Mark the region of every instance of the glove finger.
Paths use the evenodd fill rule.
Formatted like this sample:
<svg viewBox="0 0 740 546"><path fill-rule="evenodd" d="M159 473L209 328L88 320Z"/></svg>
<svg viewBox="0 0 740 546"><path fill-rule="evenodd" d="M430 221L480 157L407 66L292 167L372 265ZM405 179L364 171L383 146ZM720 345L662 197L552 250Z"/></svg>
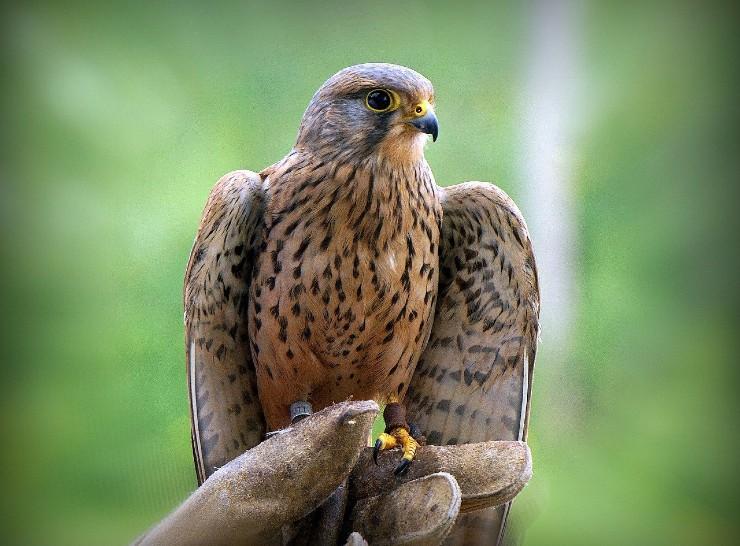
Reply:
<svg viewBox="0 0 740 546"><path fill-rule="evenodd" d="M532 474L532 463L530 450L526 443L515 441L491 441L479 443L442 446L423 446L418 449L416 456L405 475L399 477L393 476L393 469L397 463L398 451L381 452L377 466L372 459L372 448L365 448L352 472L350 498L361 499L375 495L382 491L389 491L398 485L437 472L448 472L456 478L462 492L461 513L503 504L513 499L528 482Z"/></svg>
<svg viewBox="0 0 740 546"><path fill-rule="evenodd" d="M372 545L390 545L427 546L439 544L449 532L459 512L461 501L461 493L459 485L453 476L447 473L435 473L403 484L389 492L360 500L356 504L351 516L351 529L359 534Z"/></svg>
<svg viewBox="0 0 740 546"><path fill-rule="evenodd" d="M273 540L283 525L298 520L323 502L346 478L358 459L379 409L373 401L353 401L335 405L316 413L256 446L216 471L177 509L144 537L142 542L148 544L201 544L266 543Z"/></svg>

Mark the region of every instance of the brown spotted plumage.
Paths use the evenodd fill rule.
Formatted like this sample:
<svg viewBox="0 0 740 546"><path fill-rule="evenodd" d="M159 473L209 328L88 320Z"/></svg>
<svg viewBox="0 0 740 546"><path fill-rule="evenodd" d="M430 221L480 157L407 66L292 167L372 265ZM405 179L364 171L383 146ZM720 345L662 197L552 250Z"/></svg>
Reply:
<svg viewBox="0 0 740 546"><path fill-rule="evenodd" d="M194 450L201 482L219 466L260 441L265 431L290 425L290 404L308 400L316 410L348 398L407 402L409 419L419 425L430 443L457 443L495 439L524 438L538 324L539 299L534 261L526 227L516 207L502 191L490 184L470 183L446 189L438 188L422 152L428 134L437 135L433 88L427 79L410 69L387 64L368 64L347 68L329 79L314 96L305 113L295 147L284 159L257 174L242 170L223 177L212 192L192 252L185 283L185 309Z"/></svg>
<svg viewBox="0 0 740 546"><path fill-rule="evenodd" d="M249 322L261 399L268 425L272 430L290 424L289 405L297 400L308 400L317 409L348 398L387 400L390 395L403 396L430 330L437 285L437 249L441 212L432 175L425 162L391 165L373 161L366 165L324 161L309 151L295 151L279 164L263 172L269 196L265 242L256 263L249 310Z"/></svg>
<svg viewBox="0 0 740 546"><path fill-rule="evenodd" d="M186 270L184 296L188 380L191 410L193 447L199 484L216 469L262 440L265 430L262 408L258 398L255 370L249 348L249 331L246 319L248 293L255 255L261 243L264 222L265 196L259 176L247 171L236 171L225 176L214 186L205 209Z"/></svg>
<svg viewBox="0 0 740 546"><path fill-rule="evenodd" d="M409 420L418 424L430 443L442 445L498 440L526 440L533 370L539 327L539 289L533 251L524 219L513 201L502 191L491 183L469 182L444 189L442 237L440 244L440 274L437 305L431 337L418 363L406 400ZM491 544L496 537L501 538L509 505L461 516L447 544Z"/></svg>

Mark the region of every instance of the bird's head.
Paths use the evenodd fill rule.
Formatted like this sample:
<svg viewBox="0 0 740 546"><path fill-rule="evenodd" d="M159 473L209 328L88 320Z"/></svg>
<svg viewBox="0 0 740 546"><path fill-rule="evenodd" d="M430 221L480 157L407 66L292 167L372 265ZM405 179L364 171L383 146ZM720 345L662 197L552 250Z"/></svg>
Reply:
<svg viewBox="0 0 740 546"><path fill-rule="evenodd" d="M434 109L434 91L431 82L420 74L406 67L382 63L366 63L345 68L327 80L315 94L304 114L295 148L308 150L323 157L354 163L380 158L393 162L413 163L423 158L423 148L429 134L435 141L438 133L438 124Z"/></svg>

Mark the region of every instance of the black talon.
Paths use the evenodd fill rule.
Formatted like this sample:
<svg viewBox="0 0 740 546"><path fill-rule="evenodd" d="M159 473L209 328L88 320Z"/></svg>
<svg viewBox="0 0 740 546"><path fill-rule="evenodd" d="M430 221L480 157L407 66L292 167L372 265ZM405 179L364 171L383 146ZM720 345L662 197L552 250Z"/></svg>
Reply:
<svg viewBox="0 0 740 546"><path fill-rule="evenodd" d="M422 433L420 428L414 423L408 423L409 429L409 435L416 440L420 439L422 437Z"/></svg>
<svg viewBox="0 0 740 546"><path fill-rule="evenodd" d="M394 475L399 476L404 475L408 470L411 464L411 461L407 459L402 459L402 460L399 464L394 471Z"/></svg>
<svg viewBox="0 0 740 546"><path fill-rule="evenodd" d="M373 453L373 458L376 465L378 464L378 455L381 449L382 445L382 441L381 439L377 439L374 446Z"/></svg>

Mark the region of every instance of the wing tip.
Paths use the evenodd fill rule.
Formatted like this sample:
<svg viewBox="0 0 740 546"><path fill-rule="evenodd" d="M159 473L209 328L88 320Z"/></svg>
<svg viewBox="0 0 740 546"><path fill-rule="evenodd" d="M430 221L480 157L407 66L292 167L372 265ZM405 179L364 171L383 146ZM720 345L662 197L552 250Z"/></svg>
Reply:
<svg viewBox="0 0 740 546"><path fill-rule="evenodd" d="M200 434L198 422L197 393L195 351L195 342L191 340L188 345L187 363L188 365L188 379L191 425L191 440L197 480L200 487L205 479L205 471L203 461L203 454L200 439Z"/></svg>

